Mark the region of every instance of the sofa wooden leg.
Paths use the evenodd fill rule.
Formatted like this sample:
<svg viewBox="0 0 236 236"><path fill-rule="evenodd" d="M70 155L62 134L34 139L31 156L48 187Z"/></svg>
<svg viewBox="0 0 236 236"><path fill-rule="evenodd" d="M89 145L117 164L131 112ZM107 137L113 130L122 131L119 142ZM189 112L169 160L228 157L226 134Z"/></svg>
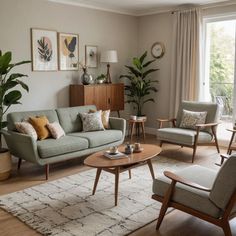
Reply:
<svg viewBox="0 0 236 236"><path fill-rule="evenodd" d="M129 170L129 179L131 179L131 170Z"/></svg>
<svg viewBox="0 0 236 236"><path fill-rule="evenodd" d="M194 160L196 152L197 147L196 145L193 149L192 162L193 164L194 162Z"/></svg>
<svg viewBox="0 0 236 236"><path fill-rule="evenodd" d="M21 165L22 161L21 157L20 159L19 157L18 163L17 170L20 170Z"/></svg>
<svg viewBox="0 0 236 236"><path fill-rule="evenodd" d="M162 147L163 142L161 140L160 143L160 147Z"/></svg>
<svg viewBox="0 0 236 236"><path fill-rule="evenodd" d="M48 180L49 174L49 164L46 164L45 167L46 180Z"/></svg>

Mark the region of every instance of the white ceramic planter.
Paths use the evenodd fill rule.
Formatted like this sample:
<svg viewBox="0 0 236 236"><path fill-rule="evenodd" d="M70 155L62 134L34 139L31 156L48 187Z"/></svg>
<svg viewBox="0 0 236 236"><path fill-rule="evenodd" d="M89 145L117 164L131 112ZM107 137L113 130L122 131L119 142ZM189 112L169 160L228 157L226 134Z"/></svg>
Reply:
<svg viewBox="0 0 236 236"><path fill-rule="evenodd" d="M8 179L10 176L12 166L11 159L11 155L9 151L5 151L7 152L0 153L0 181Z"/></svg>

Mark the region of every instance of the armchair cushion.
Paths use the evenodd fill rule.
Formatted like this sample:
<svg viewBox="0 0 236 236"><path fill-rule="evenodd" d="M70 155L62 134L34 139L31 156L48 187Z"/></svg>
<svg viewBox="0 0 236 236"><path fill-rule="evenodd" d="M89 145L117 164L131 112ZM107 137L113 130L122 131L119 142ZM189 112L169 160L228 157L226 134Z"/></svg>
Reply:
<svg viewBox="0 0 236 236"><path fill-rule="evenodd" d="M207 114L208 113L204 111L202 112L197 112L185 110L183 110L181 122L180 124L180 128L195 129L196 129L196 124L205 124Z"/></svg>
<svg viewBox="0 0 236 236"><path fill-rule="evenodd" d="M176 183L175 190L172 199L172 201L179 203L183 205L217 218L221 215L221 210L211 201L209 197L210 193L202 190L198 190L182 184ZM213 186L216 175L215 171L199 166L194 165L175 172L177 175L208 188L210 188ZM171 180L163 175L162 175L153 181L153 192L159 196L164 197L167 191L169 186L170 186Z"/></svg>
<svg viewBox="0 0 236 236"><path fill-rule="evenodd" d="M232 195L236 190L236 155L234 154L235 155L231 155L221 168L218 173L215 180L212 191L211 190L210 198L217 206L223 210L225 209Z"/></svg>
<svg viewBox="0 0 236 236"><path fill-rule="evenodd" d="M196 131L194 130L179 128L162 128L157 130L157 137L158 139L174 143L177 143L185 145L193 145L196 133ZM206 143L211 141L212 139L212 135L207 132L201 131L199 132L198 143Z"/></svg>

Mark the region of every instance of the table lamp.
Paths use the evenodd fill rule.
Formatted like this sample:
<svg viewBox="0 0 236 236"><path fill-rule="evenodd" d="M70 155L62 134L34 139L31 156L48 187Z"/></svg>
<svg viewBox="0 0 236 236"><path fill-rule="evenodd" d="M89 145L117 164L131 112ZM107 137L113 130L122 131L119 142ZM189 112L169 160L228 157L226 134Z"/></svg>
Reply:
<svg viewBox="0 0 236 236"><path fill-rule="evenodd" d="M107 63L107 68L106 83L111 83L110 68L110 63L116 63L118 62L117 51L115 50L108 50L101 53L101 62Z"/></svg>

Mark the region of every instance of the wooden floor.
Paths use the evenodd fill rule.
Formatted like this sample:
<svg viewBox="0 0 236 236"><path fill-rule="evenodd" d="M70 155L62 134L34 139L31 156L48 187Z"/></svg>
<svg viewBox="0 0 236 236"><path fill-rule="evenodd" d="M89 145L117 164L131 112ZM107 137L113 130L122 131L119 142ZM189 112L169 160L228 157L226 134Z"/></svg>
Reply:
<svg viewBox="0 0 236 236"><path fill-rule="evenodd" d="M220 228L184 213L176 210L174 210L166 216L159 231L154 230L156 222L153 222L131 234L133 236L213 236L223 236L223 232ZM6 194L27 188L38 184L45 183L44 168L30 163L23 162L21 169L18 173L16 170L16 164L14 161L12 174L10 179L6 181L0 182L0 195ZM31 236L40 235L16 218L0 209L0 236ZM50 172L49 181L57 179L77 173L88 169L88 167L83 166L80 160L77 159L55 164L50 166ZM220 159L214 147L198 147L195 164L202 165L214 169L218 169L215 163L219 163ZM192 149L171 145L164 145L162 155L185 162L191 162ZM146 142L149 143L157 143L155 136L148 135ZM231 227L234 236L236 236L236 219L231 221ZM226 153L224 149L221 149L222 153Z"/></svg>

